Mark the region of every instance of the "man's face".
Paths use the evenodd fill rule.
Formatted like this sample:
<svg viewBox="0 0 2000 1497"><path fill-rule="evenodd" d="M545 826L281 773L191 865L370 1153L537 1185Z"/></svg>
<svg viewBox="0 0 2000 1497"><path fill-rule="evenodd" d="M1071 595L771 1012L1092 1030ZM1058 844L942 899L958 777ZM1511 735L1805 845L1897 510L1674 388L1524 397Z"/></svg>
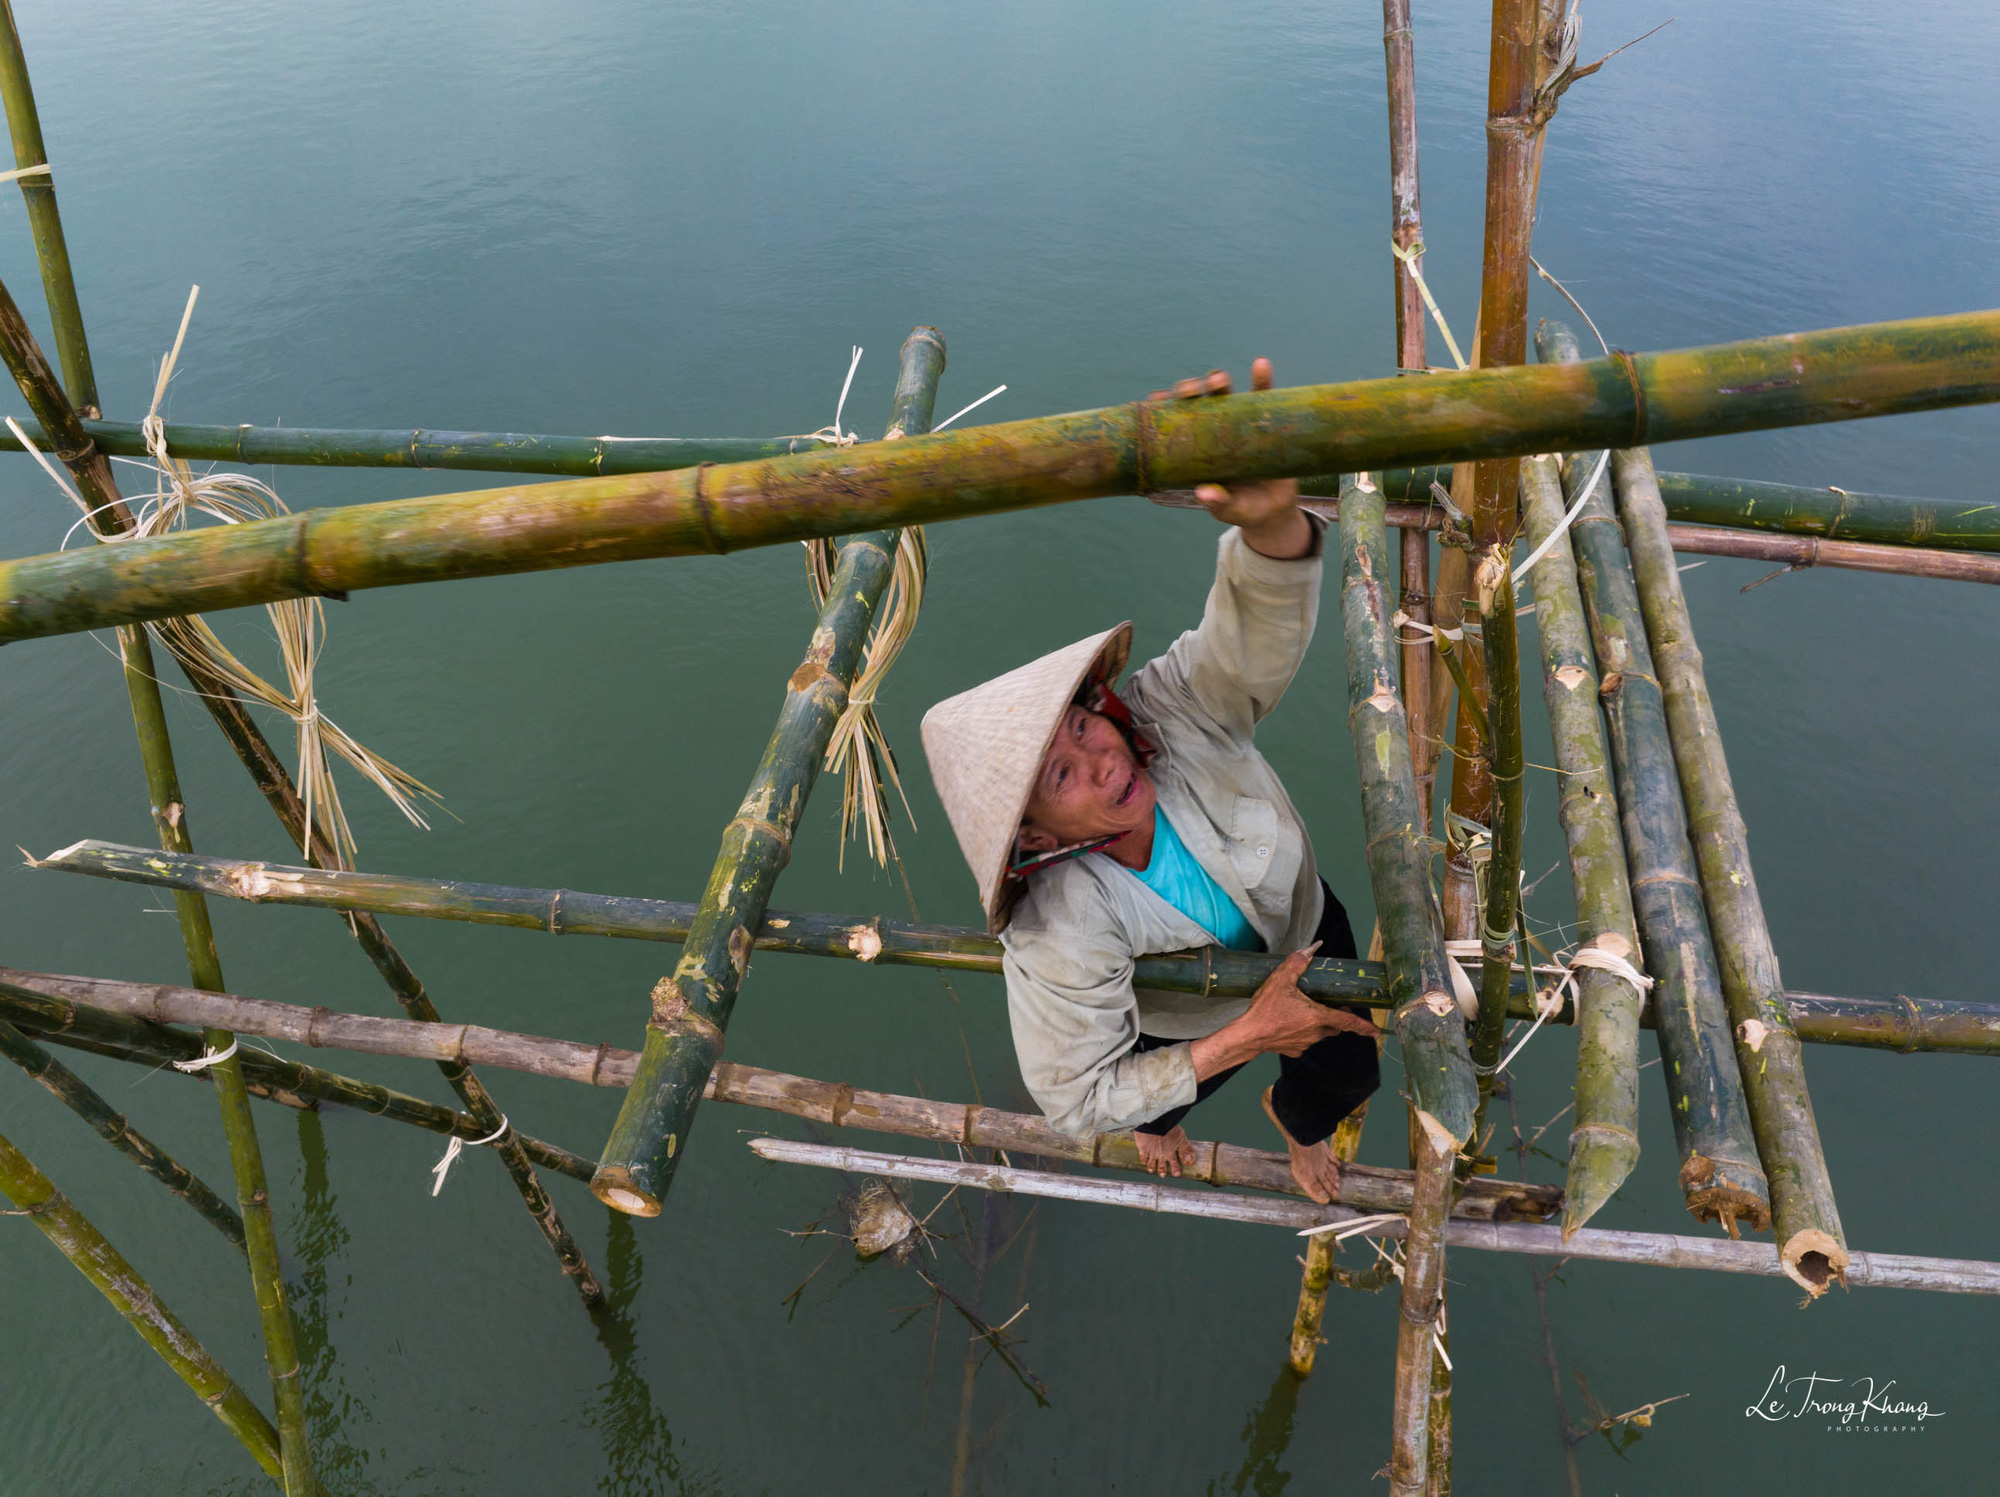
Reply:
<svg viewBox="0 0 2000 1497"><path fill-rule="evenodd" d="M1154 787L1121 732L1108 718L1073 705L1067 711L1042 764L1028 803L1019 845L1025 852L1036 853L1135 830L1149 823L1155 811Z"/></svg>

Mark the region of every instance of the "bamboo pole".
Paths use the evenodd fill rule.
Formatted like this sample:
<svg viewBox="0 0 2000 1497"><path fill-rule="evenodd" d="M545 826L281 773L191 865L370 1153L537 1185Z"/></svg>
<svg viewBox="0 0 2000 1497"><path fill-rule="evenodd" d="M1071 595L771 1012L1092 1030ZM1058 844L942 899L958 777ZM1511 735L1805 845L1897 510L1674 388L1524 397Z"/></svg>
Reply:
<svg viewBox="0 0 2000 1497"><path fill-rule="evenodd" d="M1597 452L1573 453L1566 467L1566 500L1573 504L1592 475L1600 475L1570 532L1598 665L1634 907L1646 972L1656 980L1652 1003L1681 1164L1679 1180L1689 1211L1699 1220L1719 1220L1734 1235L1740 1219L1760 1231L1769 1224L1768 1184L1757 1153L1719 981L1655 669L1632 570ZM1538 339L1545 360L1575 356L1575 339L1562 325L1544 321Z"/></svg>
<svg viewBox="0 0 2000 1497"><path fill-rule="evenodd" d="M1362 1214L1337 1206L1175 1188L1164 1184L1104 1180L1009 1167L895 1155L773 1138L751 1139L751 1149L765 1159L864 1174L1293 1229L1354 1222ZM1773 1277L1784 1276L1775 1252L1765 1243L1584 1228L1566 1240L1557 1226L1453 1220L1445 1224L1442 1236L1448 1247L1666 1268L1690 1268ZM2000 1262L1855 1251L1849 1268L1849 1287L1899 1288L2000 1296ZM1369 1229L1368 1235L1391 1239L1407 1237L1408 1225L1391 1219Z"/></svg>
<svg viewBox="0 0 2000 1497"><path fill-rule="evenodd" d="M2000 313L1992 311L1569 364L1524 366L1118 407L686 472L570 481L338 508L0 564L0 642L346 590L670 555L698 554L1206 482L1532 454L1608 441L1620 446L2000 400Z"/></svg>
<svg viewBox="0 0 2000 1497"><path fill-rule="evenodd" d="M1406 1251L1401 1281L1393 1396L1390 1490L1402 1497L1418 1497L1432 1479L1432 1390L1435 1359L1440 1355L1439 1324L1444 1295L1447 1222L1459 1143L1426 1111L1415 1113L1421 1132L1414 1201L1404 1236Z"/></svg>
<svg viewBox="0 0 2000 1497"><path fill-rule="evenodd" d="M1633 958L1639 949L1616 797L1598 709L1598 678L1571 545L1566 537L1552 545L1531 573L1542 655L1544 691L1559 779L1558 814L1565 834L1577 909L1577 943ZM1578 1055L1563 1226L1570 1233L1591 1220L1630 1175L1639 1158L1637 1040L1643 993L1611 971L1578 968ZM1525 459L1522 476L1527 546L1538 550L1560 522L1566 508L1559 470L1553 458Z"/></svg>
<svg viewBox="0 0 2000 1497"><path fill-rule="evenodd" d="M1425 310L1418 284L1422 255L1421 199L1415 99L1414 47L1409 0L1383 0L1384 42L1389 131L1392 242L1409 260L1396 256L1394 276L1398 368L1419 371L1426 368Z"/></svg>
<svg viewBox="0 0 2000 1497"><path fill-rule="evenodd" d="M11 1025L0 1020L0 1051L87 1123L107 1143L182 1200L241 1251L245 1249L244 1227L240 1215L194 1174L133 1127L103 1097L39 1045Z"/></svg>
<svg viewBox="0 0 2000 1497"><path fill-rule="evenodd" d="M1770 1183L1774 1231L1787 1272L1816 1299L1843 1271L1848 1255L1794 1030L1748 850L1748 841L1670 542L1649 455L1644 448L1614 452L1612 465L1619 506L1658 675L1726 1001L1735 1029L1736 1053L1761 1160Z"/></svg>
<svg viewBox="0 0 2000 1497"><path fill-rule="evenodd" d="M315 1492L294 1328L286 1299L263 1162L232 1035L213 1029L204 1035L216 1081L217 1096L244 1225L249 1269L274 1392L286 1490L295 1495ZM0 351L32 411L60 440L59 452L90 509L93 530L100 533L130 529L131 522L105 460L80 433L78 415L59 386L11 295L0 285ZM127 625L118 629L118 643L154 819L163 849L193 851L148 636L143 626ZM196 986L222 990L222 974L205 903L198 892L176 891L177 915L192 978Z"/></svg>
<svg viewBox="0 0 2000 1497"><path fill-rule="evenodd" d="M86 415L97 416L99 401L73 276L25 56L9 0L0 0L0 99L4 104L17 170L23 173L16 178L24 199L40 268L68 399Z"/></svg>
<svg viewBox="0 0 2000 1497"><path fill-rule="evenodd" d="M167 423L163 431L168 448L183 460L329 467L435 469L588 477L672 471L709 463L734 463L820 450L826 443L809 436L692 438L589 436L423 429L358 429ZM83 425L100 451L113 456L145 457L149 450L139 423L87 419ZM39 423L23 422L27 436L46 452L49 438ZM0 430L0 451L23 452L20 441Z"/></svg>
<svg viewBox="0 0 2000 1497"><path fill-rule="evenodd" d="M157 1068L200 1057L205 1047L199 1036L91 1003L99 980L0 970L0 1017L46 1042ZM337 1105L470 1142L489 1133L471 1116L358 1079L280 1059L259 1049L240 1051L246 1088L252 1094L296 1109L311 1110L323 1104ZM592 1163L568 1151L524 1134L523 1145L538 1165L586 1182L592 1173ZM196 1079L208 1080L205 1070Z"/></svg>
<svg viewBox="0 0 2000 1497"><path fill-rule="evenodd" d="M1354 742L1367 835L1366 857L1386 955L1386 1006L1391 1007L1414 1106L1461 1144L1471 1135L1475 1091L1463 1029L1449 983L1439 918L1428 880L1428 839L1417 818L1404 708L1396 690L1395 656L1384 588L1391 571L1379 493L1350 479L1342 492L1341 541L1343 556L1341 603L1348 667L1349 724Z"/></svg>
<svg viewBox="0 0 2000 1497"><path fill-rule="evenodd" d="M697 906L691 903L323 869L155 851L86 840L35 862L34 866L260 903L307 906L494 925L549 933L678 942L684 940ZM1908 1052L2000 1054L2000 1006L1903 997L1859 998L1788 992L1786 997L1802 1040ZM1001 971L1001 943L978 929L888 922L879 917L767 910L753 948L880 964L992 973ZM1276 966L1277 957L1212 949L1138 958L1134 978L1141 986L1221 997L1250 997ZM1302 993L1319 1001L1384 1006L1389 1000L1383 963L1316 958L1299 980ZM1518 973L1510 998L1510 1017L1537 1017L1536 1001ZM1575 1024L1574 1007L1566 1000L1548 1022ZM1650 1001L1641 1009L1640 1024L1654 1026Z"/></svg>
<svg viewBox="0 0 2000 1497"><path fill-rule="evenodd" d="M539 1178L523 1145L478 1076L464 1063L440 1060L440 1070L468 1112L481 1126L480 1138L488 1138L535 1225L555 1255L559 1267L588 1306L601 1300L602 1288ZM287 770L249 714L246 705L227 682L184 660L182 665L201 700L295 844L316 868L339 870L341 855L307 820L305 807ZM347 912L345 923L406 1014L416 1020L437 1021L441 1016L423 984L372 913Z"/></svg>
<svg viewBox="0 0 2000 1497"><path fill-rule="evenodd" d="M318 1047L433 1061L460 1060L612 1089L630 1086L638 1052L485 1028L351 1014L178 987L0 969L0 1000L30 1026L59 1026L56 1033L115 1040L130 1049L194 1042L192 1036L160 1025L229 1023L240 1034ZM980 1106L893 1095L723 1061L709 1077L704 1096L830 1124L1132 1171L1144 1170L1129 1132L1076 1141L1039 1117ZM1203 1141L1185 1177L1205 1183L1301 1194L1284 1154ZM1455 1208L1470 1218L1547 1220L1561 1208L1559 1190L1481 1177ZM1407 1211L1413 1196L1410 1172L1353 1164L1343 1166L1342 1203L1369 1210Z"/></svg>
<svg viewBox="0 0 2000 1497"><path fill-rule="evenodd" d="M270 1476L284 1479L278 1434L253 1401L168 1308L160 1303L144 1279L39 1169L8 1140L0 1136L0 1190L112 1304L140 1336L207 1406Z"/></svg>
<svg viewBox="0 0 2000 1497"><path fill-rule="evenodd" d="M707 1078L721 1053L725 1032L759 925L841 712L891 571L901 531L886 529L851 535L840 545L833 577L806 655L788 683L779 719L736 816L725 829L717 859L675 971L653 989L642 1060L602 1153L592 1190L603 1203L631 1215L657 1216L663 1205ZM904 343L884 448L898 448L928 432L946 350L935 328L917 327Z"/></svg>

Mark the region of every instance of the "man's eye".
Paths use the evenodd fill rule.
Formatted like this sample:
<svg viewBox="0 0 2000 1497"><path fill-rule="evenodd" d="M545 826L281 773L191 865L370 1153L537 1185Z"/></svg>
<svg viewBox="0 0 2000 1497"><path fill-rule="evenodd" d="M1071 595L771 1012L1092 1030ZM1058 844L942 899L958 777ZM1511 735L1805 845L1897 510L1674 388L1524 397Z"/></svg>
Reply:
<svg viewBox="0 0 2000 1497"><path fill-rule="evenodd" d="M1067 766L1058 770L1056 777L1056 784L1059 788L1066 780L1068 772Z"/></svg>
<svg viewBox="0 0 2000 1497"><path fill-rule="evenodd" d="M1080 713L1074 721L1073 733L1079 740L1083 737L1085 725L1085 720Z"/></svg>

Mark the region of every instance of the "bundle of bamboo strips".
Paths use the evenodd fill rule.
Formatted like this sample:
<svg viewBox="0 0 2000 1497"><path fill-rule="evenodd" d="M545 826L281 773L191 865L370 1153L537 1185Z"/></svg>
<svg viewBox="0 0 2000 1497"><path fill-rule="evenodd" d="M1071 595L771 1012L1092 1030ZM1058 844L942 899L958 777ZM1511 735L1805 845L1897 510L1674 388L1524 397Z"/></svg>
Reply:
<svg viewBox="0 0 2000 1497"><path fill-rule="evenodd" d="M1719 729L1670 543L1648 452L1637 449L1615 452L1613 466L1620 512L1655 659L1706 907L1714 939L1750 1115L1771 1192L1773 1225L1786 1271L1816 1299L1844 1270L1848 1255L1807 1087L1798 1036L1793 1029Z"/></svg>
<svg viewBox="0 0 2000 1497"><path fill-rule="evenodd" d="M267 1473L304 1497L316 1488L291 1486L282 1458L278 1433L250 1398L175 1315L159 1301L146 1281L31 1161L4 1137L0 1137L0 1191L71 1261L238 1440Z"/></svg>
<svg viewBox="0 0 2000 1497"><path fill-rule="evenodd" d="M891 577L899 533L889 529L852 535L844 542L807 654L790 681L776 727L736 816L726 827L710 881L690 926L680 964L654 990L641 1063L602 1153L592 1190L606 1204L630 1214L653 1216L660 1212L707 1079L722 1050L724 1034L774 882L790 855L791 840L847 700L880 599ZM904 344L889 429L907 434L880 447L899 451L928 429L945 348L933 328L918 328Z"/></svg>
<svg viewBox="0 0 2000 1497"><path fill-rule="evenodd" d="M551 933L677 942L684 941L697 907L692 903L322 869L153 851L87 840L33 862L35 866L261 903L324 907L357 913L364 926L378 913L476 923ZM1915 998L1853 998L1787 991L1786 998L1802 1040L1901 1051L2000 1054L2000 1006ZM753 944L756 949L866 962L990 973L1001 971L1001 943L983 931L828 913L767 911ZM1212 949L1139 958L1134 980L1142 986L1221 997L1249 997L1277 965L1277 957ZM1316 959L1300 977L1300 991L1319 1001L1384 1005L1389 1001L1382 962ZM1517 973L1508 1008L1511 1017L1538 1017L1538 1001L1524 977ZM1575 1024L1574 1004L1561 995L1549 1023ZM1655 1024L1650 999L1641 1010L1642 1027Z"/></svg>
<svg viewBox="0 0 2000 1497"><path fill-rule="evenodd" d="M1679 1181L1689 1210L1699 1220L1720 1220L1733 1235L1740 1220L1761 1231L1769 1222L1769 1187L1755 1146L1695 867L1657 676L1622 531L1613 512L1600 452L1573 454L1566 467L1568 505L1593 484L1571 532L1601 680L1631 888L1646 971L1655 981L1653 1009L1681 1162ZM1537 339L1544 359L1575 357L1575 339L1561 324L1544 322Z"/></svg>
<svg viewBox="0 0 2000 1497"><path fill-rule="evenodd" d="M1513 457L1607 441L1626 445L2000 400L2000 312L1982 312L1564 365L1523 366L1119 407L679 473L582 480L304 512L290 518L0 564L0 642L351 589L671 555L699 554L1229 478L1273 477L1482 457Z"/></svg>
<svg viewBox="0 0 2000 1497"><path fill-rule="evenodd" d="M1566 538L1550 545L1531 573L1543 663L1544 690L1559 778L1558 815L1564 830L1577 909L1577 944L1631 959L1639 949L1616 800L1599 714L1598 679L1571 546ZM1635 1167L1639 1155L1637 1041L1643 992L1617 972L1585 966L1577 971L1578 1052L1564 1219L1565 1232L1583 1226L1609 1200ZM1566 506L1556 461L1542 456L1521 464L1527 545L1539 550L1560 523Z"/></svg>

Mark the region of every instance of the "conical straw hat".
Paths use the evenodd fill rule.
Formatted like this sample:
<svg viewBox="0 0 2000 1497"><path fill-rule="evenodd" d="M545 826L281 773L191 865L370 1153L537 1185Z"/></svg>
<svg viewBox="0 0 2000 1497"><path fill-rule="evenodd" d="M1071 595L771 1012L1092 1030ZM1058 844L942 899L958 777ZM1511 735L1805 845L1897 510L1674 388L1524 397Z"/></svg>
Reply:
<svg viewBox="0 0 2000 1497"><path fill-rule="evenodd" d="M1113 682L1124 669L1131 646L1130 621L1057 651L933 706L922 721L921 736L935 785L976 883L991 933L1003 929L1020 885L1004 880L1035 777L1065 713L1085 681L1094 672Z"/></svg>

